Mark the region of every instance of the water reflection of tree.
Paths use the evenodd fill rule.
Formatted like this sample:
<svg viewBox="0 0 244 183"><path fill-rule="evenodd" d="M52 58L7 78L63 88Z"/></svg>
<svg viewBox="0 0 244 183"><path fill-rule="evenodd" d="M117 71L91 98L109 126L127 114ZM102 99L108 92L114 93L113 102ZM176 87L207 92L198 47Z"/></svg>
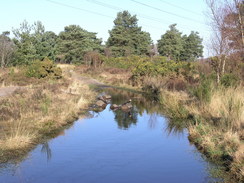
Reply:
<svg viewBox="0 0 244 183"><path fill-rule="evenodd" d="M160 115L164 116L164 111L162 106L157 100L155 96L148 95L144 93L141 93L125 90L113 88L106 88L105 93L112 95L112 99L111 103L114 104L121 104L129 100L130 99L132 99L133 109L129 113L124 112L120 110L114 111L115 117L116 122L117 122L119 127L127 129L132 125L130 124L136 124L138 116L138 115L142 116L144 112L145 113L149 115L150 115L150 117L148 121L148 124L150 128L154 128L156 126L158 117ZM177 134L181 134L187 126L187 122L179 119L175 120L166 120L166 128L165 130L170 134L172 133Z"/></svg>
<svg viewBox="0 0 244 183"><path fill-rule="evenodd" d="M149 127L152 128L152 129L156 127L158 120L157 122L158 115L155 113L154 113L150 115L148 122Z"/></svg>
<svg viewBox="0 0 244 183"><path fill-rule="evenodd" d="M138 113L134 107L128 111L119 110L113 111L115 115L115 120L118 124L119 128L124 129L128 129L132 124L136 125L137 121L137 119Z"/></svg>
<svg viewBox="0 0 244 183"><path fill-rule="evenodd" d="M158 105L158 102L151 96L144 93L135 92L131 91L118 89L114 88L108 88L107 87L106 92L113 96L111 102L114 104L121 104L129 100L130 99L132 99L132 104L136 107L138 114L142 115L145 111L147 114L160 113L160 105Z"/></svg>
<svg viewBox="0 0 244 183"><path fill-rule="evenodd" d="M47 162L48 161L51 159L52 155L51 148L49 146L48 142L46 142L42 144L41 152L46 154L47 158Z"/></svg>

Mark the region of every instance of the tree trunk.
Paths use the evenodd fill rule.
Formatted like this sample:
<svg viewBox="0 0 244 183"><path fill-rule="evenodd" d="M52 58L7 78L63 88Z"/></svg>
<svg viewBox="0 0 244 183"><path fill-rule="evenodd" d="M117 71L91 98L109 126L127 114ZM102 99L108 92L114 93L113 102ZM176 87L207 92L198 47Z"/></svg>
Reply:
<svg viewBox="0 0 244 183"><path fill-rule="evenodd" d="M221 64L222 62L221 57L218 57L217 63L218 62L216 71L217 77L217 83L219 86L220 81L221 71Z"/></svg>
<svg viewBox="0 0 244 183"><path fill-rule="evenodd" d="M217 83L219 86L220 80L220 73L218 69L217 74Z"/></svg>
<svg viewBox="0 0 244 183"><path fill-rule="evenodd" d="M224 56L222 66L222 70L221 75L224 75L225 71L226 60L226 56ZM221 57L221 59L222 59L222 58Z"/></svg>
<svg viewBox="0 0 244 183"><path fill-rule="evenodd" d="M244 27L242 18L241 13L241 3L238 3L238 10L239 8L238 14L241 31L242 41L242 52L244 48Z"/></svg>
<svg viewBox="0 0 244 183"><path fill-rule="evenodd" d="M4 56L5 58L4 53L2 53L1 60L1 67L4 68L5 64L4 60L6 60L4 58Z"/></svg>

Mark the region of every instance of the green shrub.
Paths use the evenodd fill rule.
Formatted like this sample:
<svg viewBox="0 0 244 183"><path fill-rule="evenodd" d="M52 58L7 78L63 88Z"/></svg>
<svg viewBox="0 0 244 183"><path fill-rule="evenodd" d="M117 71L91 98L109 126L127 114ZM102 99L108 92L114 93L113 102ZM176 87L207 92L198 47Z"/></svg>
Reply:
<svg viewBox="0 0 244 183"><path fill-rule="evenodd" d="M209 102L211 98L212 92L214 88L214 81L210 78L203 78L200 82L198 86L193 88L191 91L194 96L201 102Z"/></svg>
<svg viewBox="0 0 244 183"><path fill-rule="evenodd" d="M155 57L151 60L148 56L147 59L142 59L137 62L132 70L133 76L135 78L145 77L145 76L149 77L153 77L157 76L162 77L170 77L168 78L182 77L188 80L189 77L193 77L195 69L194 65L193 63L185 62L176 62L172 60L169 60L165 57Z"/></svg>
<svg viewBox="0 0 244 183"><path fill-rule="evenodd" d="M222 76L220 81L221 85L225 86L226 87L237 86L239 82L240 79L235 75L231 73L226 73L228 74L225 74Z"/></svg>
<svg viewBox="0 0 244 183"><path fill-rule="evenodd" d="M39 78L45 78L60 79L62 76L62 70L56 66L52 61L46 58L42 61L38 60L36 60L29 66L28 67L26 72L26 76L30 77Z"/></svg>
<svg viewBox="0 0 244 183"><path fill-rule="evenodd" d="M136 56L132 55L133 56L123 57L104 57L103 60L105 64L106 65L112 67L126 69L130 69L134 68L137 63L138 62L145 59L150 59L147 57Z"/></svg>

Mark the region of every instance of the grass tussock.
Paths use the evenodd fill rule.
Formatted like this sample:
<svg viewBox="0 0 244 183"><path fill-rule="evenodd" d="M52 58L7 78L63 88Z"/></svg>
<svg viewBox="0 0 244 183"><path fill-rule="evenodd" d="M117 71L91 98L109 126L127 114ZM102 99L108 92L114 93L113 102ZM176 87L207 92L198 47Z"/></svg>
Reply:
<svg viewBox="0 0 244 183"><path fill-rule="evenodd" d="M8 150L24 149L30 147L35 144L44 136L75 120L81 110L87 108L88 105L95 96L94 92L90 90L88 86L82 85L77 81L65 81L64 80L54 83L47 83L26 88L23 88L14 92L11 96L0 98L0 116L1 114L0 123L0 160Z"/></svg>
<svg viewBox="0 0 244 183"><path fill-rule="evenodd" d="M164 89L160 91L160 102L162 105L164 110L168 117L169 117L172 119L186 119L188 116L188 112L186 108L185 107L186 102L189 100L189 97L187 93L182 91L169 91Z"/></svg>

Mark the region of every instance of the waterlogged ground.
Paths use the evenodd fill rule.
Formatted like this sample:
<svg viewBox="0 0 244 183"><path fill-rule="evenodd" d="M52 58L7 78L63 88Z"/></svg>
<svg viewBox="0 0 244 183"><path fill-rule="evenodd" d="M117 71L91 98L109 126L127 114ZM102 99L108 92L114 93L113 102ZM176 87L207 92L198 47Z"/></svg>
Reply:
<svg viewBox="0 0 244 183"><path fill-rule="evenodd" d="M124 91L110 89L106 92L112 94L113 98L112 102L118 104L122 103L131 98L133 102L133 108L130 112L125 112L118 110L114 112L110 110L108 105L106 109L99 113L91 112L91 116L85 119L79 120L70 128L65 131L55 138L50 140L44 144L38 145L23 161L13 164L9 163L0 166L0 183L13 183L17 182L24 183L81 183L160 183L178 183L182 182L189 183L202 183L214 181L209 172L209 165L189 142L187 138L187 131L181 126L175 127L161 114L157 112L162 110L152 99L148 100L142 95Z"/></svg>

